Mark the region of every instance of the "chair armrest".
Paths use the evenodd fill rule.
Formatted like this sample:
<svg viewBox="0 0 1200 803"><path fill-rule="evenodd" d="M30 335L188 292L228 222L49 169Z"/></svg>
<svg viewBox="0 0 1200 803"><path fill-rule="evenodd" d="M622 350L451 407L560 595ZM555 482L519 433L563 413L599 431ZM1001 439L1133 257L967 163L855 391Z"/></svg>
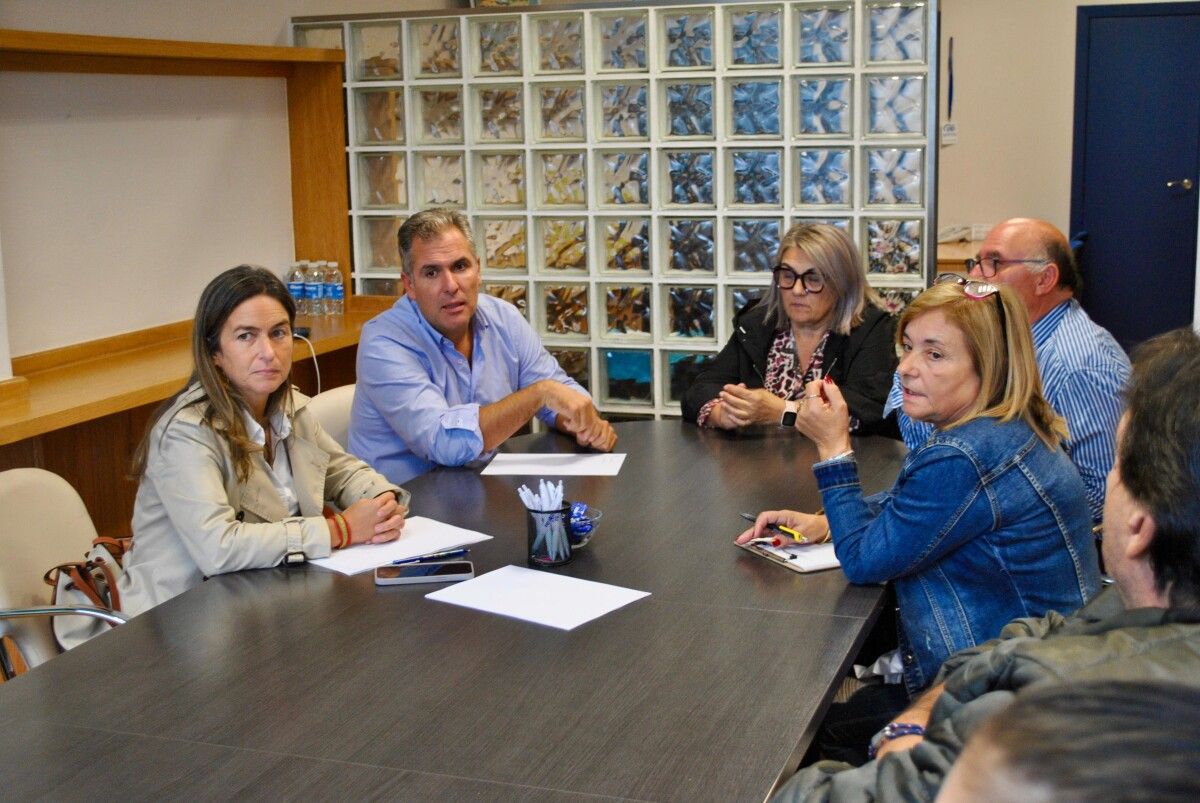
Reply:
<svg viewBox="0 0 1200 803"><path fill-rule="evenodd" d="M121 624L128 621L130 617L120 612L104 608L92 606L38 606L40 607L5 609L0 609L0 619L40 616L75 615L82 615L100 619L114 625Z"/></svg>

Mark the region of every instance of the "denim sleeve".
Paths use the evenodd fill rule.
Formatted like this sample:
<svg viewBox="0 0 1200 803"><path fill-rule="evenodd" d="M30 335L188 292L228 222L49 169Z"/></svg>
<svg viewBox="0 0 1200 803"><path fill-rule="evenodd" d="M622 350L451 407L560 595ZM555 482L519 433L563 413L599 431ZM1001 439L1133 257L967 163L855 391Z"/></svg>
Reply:
<svg viewBox="0 0 1200 803"><path fill-rule="evenodd" d="M417 350L406 346L392 337L376 336L361 344L358 365L357 392L365 393L373 406L412 453L438 464L450 466L462 465L478 457L483 452L483 439L479 424L479 405L475 403L452 405L448 403L444 390L435 383L429 358Z"/></svg>
<svg viewBox="0 0 1200 803"><path fill-rule="evenodd" d="M985 493L977 467L961 450L942 444L925 447L914 454L889 495L878 500L877 514L863 497L855 462L838 461L813 467L833 536L835 552L849 581L860 584L878 583L906 576L931 566L957 547L995 526L996 516L990 503L978 499Z"/></svg>
<svg viewBox="0 0 1200 803"><path fill-rule="evenodd" d="M882 510L883 506L889 502L891 498L891 491L884 491L865 497L864 501L871 516L878 516Z"/></svg>

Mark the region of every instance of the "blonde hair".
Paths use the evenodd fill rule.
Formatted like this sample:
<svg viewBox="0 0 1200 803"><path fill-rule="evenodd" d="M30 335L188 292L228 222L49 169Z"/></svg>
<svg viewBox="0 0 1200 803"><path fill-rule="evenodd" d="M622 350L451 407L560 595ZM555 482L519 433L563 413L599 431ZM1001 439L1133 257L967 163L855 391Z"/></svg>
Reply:
<svg viewBox="0 0 1200 803"><path fill-rule="evenodd" d="M909 322L931 311L940 310L949 322L962 332L980 383L980 394L962 417L946 426L953 427L981 417L992 417L1004 422L1020 418L1053 450L1068 434L1066 423L1045 400L1034 350L1028 316L1024 305L1010 288L1001 285L998 295L979 298L969 297L958 283L935 284L911 302L900 317L897 329L897 344L901 346ZM1005 321L1002 327L998 304L1002 304Z"/></svg>
<svg viewBox="0 0 1200 803"><path fill-rule="evenodd" d="M853 327L861 323L867 302L879 305L879 297L866 281L862 263L855 245L841 229L828 224L800 223L791 227L782 238L776 258L776 264L782 261L784 252L790 249L797 249L809 260L825 282L824 292L832 292L836 298L832 314L831 330L847 336ZM772 281L765 302L767 324L778 330L786 329L790 323L782 304L780 287Z"/></svg>

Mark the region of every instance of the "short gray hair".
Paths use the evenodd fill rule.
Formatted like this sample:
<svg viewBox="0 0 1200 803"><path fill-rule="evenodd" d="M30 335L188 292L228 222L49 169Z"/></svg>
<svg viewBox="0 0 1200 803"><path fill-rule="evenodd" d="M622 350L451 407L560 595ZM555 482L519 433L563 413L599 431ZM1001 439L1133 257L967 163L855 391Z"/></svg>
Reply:
<svg viewBox="0 0 1200 803"><path fill-rule="evenodd" d="M414 267L411 263L411 250L414 240L428 241L438 236L448 229L453 228L461 232L466 240L472 255L477 258L474 240L468 218L460 211L444 207L434 207L418 212L404 221L397 234L397 241L404 274L412 278Z"/></svg>

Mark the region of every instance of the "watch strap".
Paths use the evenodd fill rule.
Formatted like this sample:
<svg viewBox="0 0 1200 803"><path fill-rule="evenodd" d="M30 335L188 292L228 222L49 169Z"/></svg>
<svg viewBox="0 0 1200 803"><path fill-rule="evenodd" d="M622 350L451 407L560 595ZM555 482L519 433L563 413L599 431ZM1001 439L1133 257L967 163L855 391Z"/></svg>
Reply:
<svg viewBox="0 0 1200 803"><path fill-rule="evenodd" d="M784 411L781 417L780 424L781 427L794 427L797 413L800 404L796 401L785 400L784 405Z"/></svg>
<svg viewBox="0 0 1200 803"><path fill-rule="evenodd" d="M304 550L303 533L297 521L285 522L286 541L283 561L283 565L288 566L301 565L307 561L307 556Z"/></svg>

